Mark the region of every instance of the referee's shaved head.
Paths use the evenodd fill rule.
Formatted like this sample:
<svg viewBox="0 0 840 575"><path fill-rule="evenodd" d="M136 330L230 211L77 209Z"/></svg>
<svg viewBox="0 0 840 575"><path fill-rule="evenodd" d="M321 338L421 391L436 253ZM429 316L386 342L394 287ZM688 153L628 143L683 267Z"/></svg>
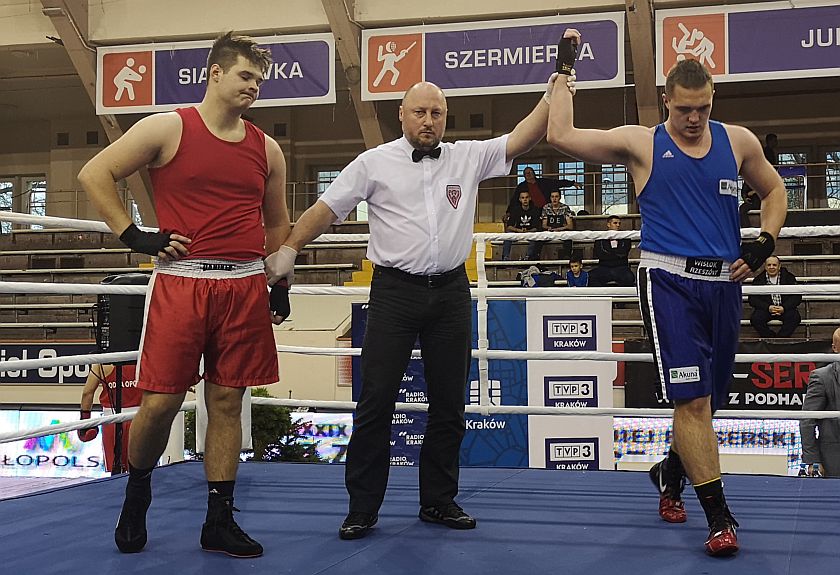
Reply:
<svg viewBox="0 0 840 575"><path fill-rule="evenodd" d="M429 82L419 82L411 87L404 95L399 111L399 118L401 122L404 135L415 149L426 151L430 150L438 146L444 134L446 126L447 105L445 96L442 90L434 84Z"/></svg>
<svg viewBox="0 0 840 575"><path fill-rule="evenodd" d="M446 107L446 101L444 93L436 84L429 82L421 81L410 87L405 93L401 102L401 105L405 105L406 101L416 93L419 94L428 95L437 94L443 102L444 109Z"/></svg>

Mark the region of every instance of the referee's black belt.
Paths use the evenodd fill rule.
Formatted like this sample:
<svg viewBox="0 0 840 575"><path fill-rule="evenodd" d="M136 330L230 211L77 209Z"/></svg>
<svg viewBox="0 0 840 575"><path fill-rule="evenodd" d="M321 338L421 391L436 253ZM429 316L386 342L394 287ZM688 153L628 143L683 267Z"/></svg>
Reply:
<svg viewBox="0 0 840 575"><path fill-rule="evenodd" d="M380 266L375 266L374 275L381 274L414 284L429 288L436 288L443 287L459 277L463 277L466 273L464 264L444 273L428 275L415 275L396 268Z"/></svg>

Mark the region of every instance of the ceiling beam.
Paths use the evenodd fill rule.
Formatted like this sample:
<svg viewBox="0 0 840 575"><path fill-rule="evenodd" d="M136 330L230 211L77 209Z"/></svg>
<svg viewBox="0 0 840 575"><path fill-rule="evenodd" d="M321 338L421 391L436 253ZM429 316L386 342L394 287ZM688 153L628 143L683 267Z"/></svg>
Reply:
<svg viewBox="0 0 840 575"><path fill-rule="evenodd" d="M639 125L653 126L661 122L658 94L655 78L655 64L653 34L654 29L652 0L625 0L625 4L633 66L633 73Z"/></svg>
<svg viewBox="0 0 840 575"><path fill-rule="evenodd" d="M88 25L88 0L41 0L44 15L49 17L94 107L96 102L96 49L88 43L89 34ZM150 193L151 183L147 171L143 169L126 178L128 189L139 209L144 225L151 226L158 225ZM114 142L124 133L114 115L97 116L109 142Z"/></svg>
<svg viewBox="0 0 840 575"><path fill-rule="evenodd" d="M384 143L382 130L378 120L374 103L369 101L363 101L361 95L361 66L359 25L351 19L350 13L353 9L354 0L321 0L332 32L335 38L336 45L355 109L363 137L366 149L372 148Z"/></svg>

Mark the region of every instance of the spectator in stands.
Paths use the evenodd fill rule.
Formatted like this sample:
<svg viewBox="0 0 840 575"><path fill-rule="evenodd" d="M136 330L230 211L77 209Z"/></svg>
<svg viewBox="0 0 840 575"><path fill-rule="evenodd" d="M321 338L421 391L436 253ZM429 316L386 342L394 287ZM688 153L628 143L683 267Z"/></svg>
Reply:
<svg viewBox="0 0 840 575"><path fill-rule="evenodd" d="M802 446L802 463L807 465L806 472L809 477L840 477L840 419L805 419L800 421L800 430ZM806 411L840 411L840 359L824 367L811 371L805 399L801 408ZM840 355L840 328L833 333L832 350Z"/></svg>
<svg viewBox="0 0 840 575"><path fill-rule="evenodd" d="M797 309L803 298L800 294L775 294L754 294L748 297L749 304L754 308L750 322L760 336L764 338L777 337L790 337L801 322L801 316ZM794 285L798 283L796 277L785 268L781 267L779 257L770 255L765 262L765 271L755 277L752 285ZM769 328L768 323L772 320L780 320L782 324L778 334Z"/></svg>
<svg viewBox="0 0 840 575"><path fill-rule="evenodd" d="M99 402L107 416L113 414L116 403L115 393L116 389L116 370L114 365L105 365L93 364L82 391L80 403L80 420L90 419L95 393L100 386ZM122 378L120 404L120 408L137 407L141 404L142 390L137 388L135 364L129 364L122 367ZM112 471L114 467L115 425L111 424L103 426L103 445L107 471ZM119 470L128 471L128 441L131 422L127 421L122 424L121 454ZM85 429L78 430L78 435L81 441L86 442L91 441L98 436L98 427Z"/></svg>
<svg viewBox="0 0 840 575"><path fill-rule="evenodd" d="M575 187L580 187L580 184L572 180L565 179L541 178L537 178L534 170L531 166L524 168L522 174L525 180L518 184L509 202L508 209L508 213L519 204L519 194L526 190L530 195L532 204L541 210L549 201L551 192L556 190L558 191L564 188Z"/></svg>
<svg viewBox="0 0 840 575"><path fill-rule="evenodd" d="M561 194L559 190L555 190L550 193L550 202L542 208L542 228L546 231L556 232L575 229L570 208L565 204L561 202ZM563 240L562 245L562 254L558 254L558 257L566 258L571 257L573 246L572 240Z"/></svg>
<svg viewBox="0 0 840 575"><path fill-rule="evenodd" d="M572 256L570 260L570 268L566 274L566 278L568 287L587 287L589 284L589 273L582 268L582 259L578 256Z"/></svg>
<svg viewBox="0 0 840 575"><path fill-rule="evenodd" d="M749 212L752 210L760 210L761 202L760 196L758 194L747 182L743 182L741 192L742 203L739 207L739 217L740 227L751 227L751 223L749 219Z"/></svg>
<svg viewBox="0 0 840 575"><path fill-rule="evenodd" d="M770 164L774 166L778 165L778 153L776 149L778 142L778 136L774 133L768 133L765 138L765 145L763 148L763 152L765 157Z"/></svg>
<svg viewBox="0 0 840 575"><path fill-rule="evenodd" d="M505 231L509 233L519 233L536 232L541 231L541 210L532 204L530 195L528 191L523 191L519 193L519 204L511 210L509 219L506 226ZM527 260L534 260L538 259L541 248L541 242L529 241L528 245ZM502 259L506 261L510 259L510 253L513 241L506 239L503 243Z"/></svg>
<svg viewBox="0 0 840 575"><path fill-rule="evenodd" d="M586 209L582 209L578 211L576 215L579 216L587 216L591 214Z"/></svg>
<svg viewBox="0 0 840 575"><path fill-rule="evenodd" d="M633 273L630 269L628 258L632 242L628 239L602 239L594 242L593 256L598 259L598 266L589 271L589 286L605 286L612 283L618 286L626 287L635 286L635 279ZM612 214L607 220L607 230L612 231L620 231L621 225L620 217Z"/></svg>

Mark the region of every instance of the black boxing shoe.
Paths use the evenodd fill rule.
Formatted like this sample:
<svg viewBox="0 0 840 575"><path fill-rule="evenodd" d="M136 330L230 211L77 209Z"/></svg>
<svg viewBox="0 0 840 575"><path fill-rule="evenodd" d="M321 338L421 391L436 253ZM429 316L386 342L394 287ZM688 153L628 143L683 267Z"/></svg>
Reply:
<svg viewBox="0 0 840 575"><path fill-rule="evenodd" d="M146 514L151 502L151 487L149 482L136 484L128 483L125 498L114 534L116 546L123 553L137 553L143 549L147 541Z"/></svg>
<svg viewBox="0 0 840 575"><path fill-rule="evenodd" d="M476 527L476 520L470 516L457 504L453 502L444 505L420 507L419 518L423 521L442 524L454 529L472 529Z"/></svg>
<svg viewBox="0 0 840 575"><path fill-rule="evenodd" d="M343 540L350 540L363 538L368 534L370 530L378 521L378 514L374 514L362 512L350 512L346 517L339 530L339 537Z"/></svg>
<svg viewBox="0 0 840 575"><path fill-rule="evenodd" d="M200 543L203 551L220 552L236 558L254 558L263 555L263 547L240 528L233 518L233 511L240 511L233 506L233 497L213 497L209 500L206 520L202 528Z"/></svg>

